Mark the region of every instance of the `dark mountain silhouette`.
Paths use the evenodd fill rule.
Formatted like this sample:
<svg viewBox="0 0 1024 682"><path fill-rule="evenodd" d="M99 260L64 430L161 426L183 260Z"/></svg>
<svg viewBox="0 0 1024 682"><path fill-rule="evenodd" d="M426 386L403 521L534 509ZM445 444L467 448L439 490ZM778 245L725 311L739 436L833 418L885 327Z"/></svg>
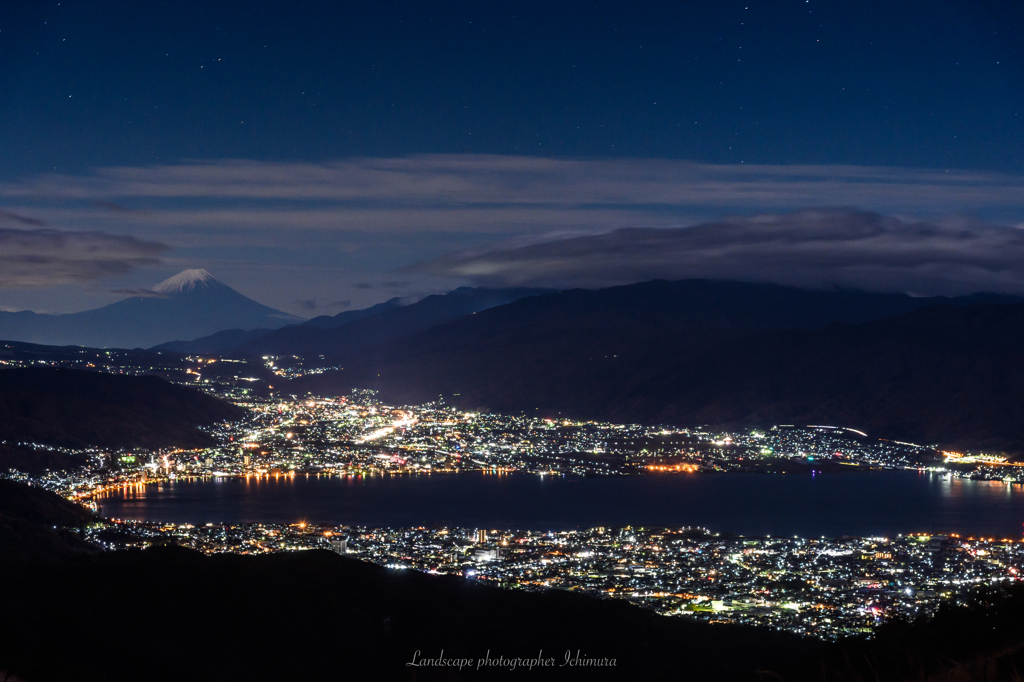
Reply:
<svg viewBox="0 0 1024 682"><path fill-rule="evenodd" d="M665 401L656 419L704 423L818 423L850 425L875 435L959 449L1005 450L1017 455L1024 451L1024 304L929 307L895 318L859 325L833 325L823 330L775 332L742 339L707 350L665 369L687 385L685 391L651 379L651 392L644 394L635 389L623 397L635 414Z"/></svg>
<svg viewBox="0 0 1024 682"><path fill-rule="evenodd" d="M0 370L0 439L12 444L23 442L48 444L69 447L155 448L168 446L199 447L213 443L211 438L196 427L242 417L245 410L190 388L175 385L157 377L139 377L57 368L16 368Z"/></svg>
<svg viewBox="0 0 1024 682"><path fill-rule="evenodd" d="M648 283L595 291L570 291L530 298L437 326L360 358L345 358L345 370L296 380L290 391L343 392L353 387L378 388L386 399L414 403L441 395L461 406L509 412L551 413L628 422L692 424L830 423L859 428L877 436L959 447L1024 451L1024 303L978 303L985 300L1007 301L1008 297L918 298L897 295L810 291L765 285L693 281Z"/></svg>
<svg viewBox="0 0 1024 682"><path fill-rule="evenodd" d="M17 587L5 598L0 626L0 668L32 682L108 680L149 680L242 681L346 679L403 680L562 680L683 679L699 681L758 680L757 670L787 671L822 648L821 643L767 630L700 623L657 615L620 600L601 600L557 590L541 593L501 589L458 578L387 569L319 550L259 556L206 556L183 548L164 546L141 551L121 552L41 564L0 563L0 581ZM506 666L413 668L405 664L442 655L445 659L494 657L555 658L553 666L528 670ZM616 666L576 668L561 664L578 650L583 657L616 658ZM159 662L154 662L153 642L160 643ZM148 608L139 608L140 595L147 595Z"/></svg>
<svg viewBox="0 0 1024 682"><path fill-rule="evenodd" d="M941 608L935 618L885 624L870 639L856 638L827 643L761 628L697 623L683 617L662 617L621 600L600 599L558 590L531 592L499 588L459 578L388 569L321 550L257 556L204 554L165 543L143 551L102 552L79 538L78 529L98 521L90 512L49 492L0 479L0 583L6 586L0 622L0 674L36 682L136 680L143 669L146 680L334 680L341 669L349 679L408 680L548 679L555 680L685 679L694 681L789 680L793 682L867 680L1014 680L1024 665L1024 590L1018 585L979 593L964 606ZM475 659L492 657L555 658L552 667L476 666ZM577 667L561 665L577 652L585 657L615 659L615 667ZM465 667L409 667L409 662L440 657L473 660ZM159 665L153 663L153 642L160 643ZM139 608L140 595L146 595L148 608ZM122 536L130 530L105 530Z"/></svg>
<svg viewBox="0 0 1024 682"><path fill-rule="evenodd" d="M0 479L0 563L29 559L53 559L97 552L98 548L80 539L75 533L63 530L68 527L77 529L97 520L95 516L85 508L48 491L13 481Z"/></svg>
<svg viewBox="0 0 1024 682"><path fill-rule="evenodd" d="M204 270L187 270L155 286L151 295L132 297L98 309L63 315L48 315L25 311L13 313L0 311L0 339L52 345L72 345L127 348L148 347L175 339L193 339L227 329L276 328L302 320L255 302L220 282Z"/></svg>
<svg viewBox="0 0 1024 682"><path fill-rule="evenodd" d="M0 514L15 516L27 522L51 526L77 527L96 520L95 515L85 508L49 491L10 480L0 479Z"/></svg>
<svg viewBox="0 0 1024 682"><path fill-rule="evenodd" d="M86 464L88 460L87 455L70 454L57 449L53 449L46 447L32 447L24 445L13 445L0 443L0 473L15 470L22 473L33 475L43 475L47 470L54 471L62 470L70 471Z"/></svg>
<svg viewBox="0 0 1024 682"><path fill-rule="evenodd" d="M148 350L156 351L166 351L184 354L218 354L227 352L239 345L258 340L274 330L261 328L252 330L236 329L225 330L189 341L178 340L160 344Z"/></svg>
<svg viewBox="0 0 1024 682"><path fill-rule="evenodd" d="M544 290L522 288L496 289L462 287L446 294L429 296L413 304L395 307L391 302L380 305L385 307L370 316L359 318L336 316L332 327L321 322L316 325L293 325L270 333L260 339L242 344L231 350L235 353L252 354L296 355L311 357L322 355L330 359L344 359L351 356L373 351L382 344L394 342L445 322L538 294Z"/></svg>
<svg viewBox="0 0 1024 682"><path fill-rule="evenodd" d="M257 329L251 330L233 329L220 332L190 341L175 341L161 344L151 349L184 353L225 353L241 345L255 342L274 331L273 329ZM400 307L400 298L393 298L385 302L360 310L346 311L334 316L320 316L306 321L296 326L320 328L335 328Z"/></svg>
<svg viewBox="0 0 1024 682"><path fill-rule="evenodd" d="M262 358L250 358L243 362L217 362L197 363L197 359L186 354L140 349L99 349L76 346L49 346L19 342L0 342L0 368L5 365L9 367L41 366L122 374L127 368L144 369L147 376L156 376L176 384L199 387L198 380L217 384L241 386L263 395L277 376L265 366ZM201 376L195 372L201 369Z"/></svg>
<svg viewBox="0 0 1024 682"><path fill-rule="evenodd" d="M401 298L396 297L365 309L341 312L333 316L318 316L305 322L300 326L309 326L321 328L333 328L340 327L352 322L379 314L396 308L401 307Z"/></svg>

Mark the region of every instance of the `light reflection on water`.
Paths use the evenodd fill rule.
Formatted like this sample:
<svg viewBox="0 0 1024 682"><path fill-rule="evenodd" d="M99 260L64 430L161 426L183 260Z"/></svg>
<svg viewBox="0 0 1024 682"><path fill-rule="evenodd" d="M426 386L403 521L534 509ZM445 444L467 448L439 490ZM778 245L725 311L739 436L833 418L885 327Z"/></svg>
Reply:
<svg viewBox="0 0 1024 682"><path fill-rule="evenodd" d="M696 525L748 535L891 535L903 532L952 532L1020 538L1024 516L1024 488L998 481L973 481L924 472L885 471L881 472L805 475L727 474L685 474L605 478L586 478L468 473L445 475L349 477L306 476L271 478L221 478L153 484L108 495L98 501L104 516L197 523L216 522L294 522L300 520L352 525L407 526L439 524L494 528L565 529L623 525Z"/></svg>

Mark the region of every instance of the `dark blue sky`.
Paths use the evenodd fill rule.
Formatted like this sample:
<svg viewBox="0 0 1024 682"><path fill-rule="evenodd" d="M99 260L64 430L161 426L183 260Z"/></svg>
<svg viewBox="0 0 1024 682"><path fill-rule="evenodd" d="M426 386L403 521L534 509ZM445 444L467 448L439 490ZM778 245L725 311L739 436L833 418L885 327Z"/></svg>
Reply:
<svg viewBox="0 0 1024 682"><path fill-rule="evenodd" d="M153 163L202 158L314 160L416 153L475 153L618 157L668 157L720 163L827 163L1019 170L1024 156L1024 5L1018 2L962 1L857 2L806 0L675 2L174 2L63 0L4 4L0 14L0 136L4 147L0 169L7 178L49 170L74 173L96 166Z"/></svg>
<svg viewBox="0 0 1024 682"><path fill-rule="evenodd" d="M844 205L917 219L964 215L1011 224L1024 223L1024 3L981 0L858 2L808 0L671 2L184 2L49 0L0 4L0 232L1 264L46 261L20 238L33 229L92 231L167 245L160 263L145 265L126 241L106 266L48 277L44 271L0 278L0 308L76 309L114 300L117 290L147 286L183 267L206 267L244 292L293 312L321 312L325 301L371 303L394 293L414 295L425 285L396 282L395 270L457 250L564 231L594 233L624 227L673 227L724 215Z"/></svg>

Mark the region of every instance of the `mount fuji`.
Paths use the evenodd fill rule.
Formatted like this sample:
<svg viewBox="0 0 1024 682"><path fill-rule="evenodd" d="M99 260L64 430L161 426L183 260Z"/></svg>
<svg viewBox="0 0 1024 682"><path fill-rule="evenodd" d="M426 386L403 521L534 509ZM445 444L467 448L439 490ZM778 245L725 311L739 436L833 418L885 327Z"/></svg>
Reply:
<svg viewBox="0 0 1024 682"><path fill-rule="evenodd" d="M214 276L204 269L187 269L157 284L152 290L156 293L168 296L189 294L217 288L228 288L217 280Z"/></svg>
<svg viewBox="0 0 1024 682"><path fill-rule="evenodd" d="M0 339L52 345L73 345L126 348L149 347L172 340L189 340L229 329L274 329L304 320L263 305L246 297L218 280L204 269L189 269L157 284L149 295L132 297L100 308L76 313L56 315L38 314L30 311L0 312Z"/></svg>

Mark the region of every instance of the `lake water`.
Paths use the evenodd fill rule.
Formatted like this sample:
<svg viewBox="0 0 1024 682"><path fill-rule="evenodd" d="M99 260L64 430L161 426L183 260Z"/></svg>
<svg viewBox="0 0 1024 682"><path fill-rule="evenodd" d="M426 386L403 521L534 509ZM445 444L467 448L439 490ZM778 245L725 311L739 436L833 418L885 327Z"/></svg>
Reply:
<svg viewBox="0 0 1024 682"><path fill-rule="evenodd" d="M1024 487L997 482L963 480L909 471L881 471L877 472L806 475L710 474L586 478L470 473L440 475L356 477L230 478L169 482L98 498L103 515L115 518L200 523L215 522L298 522L380 526L450 525L487 528L553 530L625 525L699 526L746 535L826 536L940 532L1019 538L1024 527Z"/></svg>

